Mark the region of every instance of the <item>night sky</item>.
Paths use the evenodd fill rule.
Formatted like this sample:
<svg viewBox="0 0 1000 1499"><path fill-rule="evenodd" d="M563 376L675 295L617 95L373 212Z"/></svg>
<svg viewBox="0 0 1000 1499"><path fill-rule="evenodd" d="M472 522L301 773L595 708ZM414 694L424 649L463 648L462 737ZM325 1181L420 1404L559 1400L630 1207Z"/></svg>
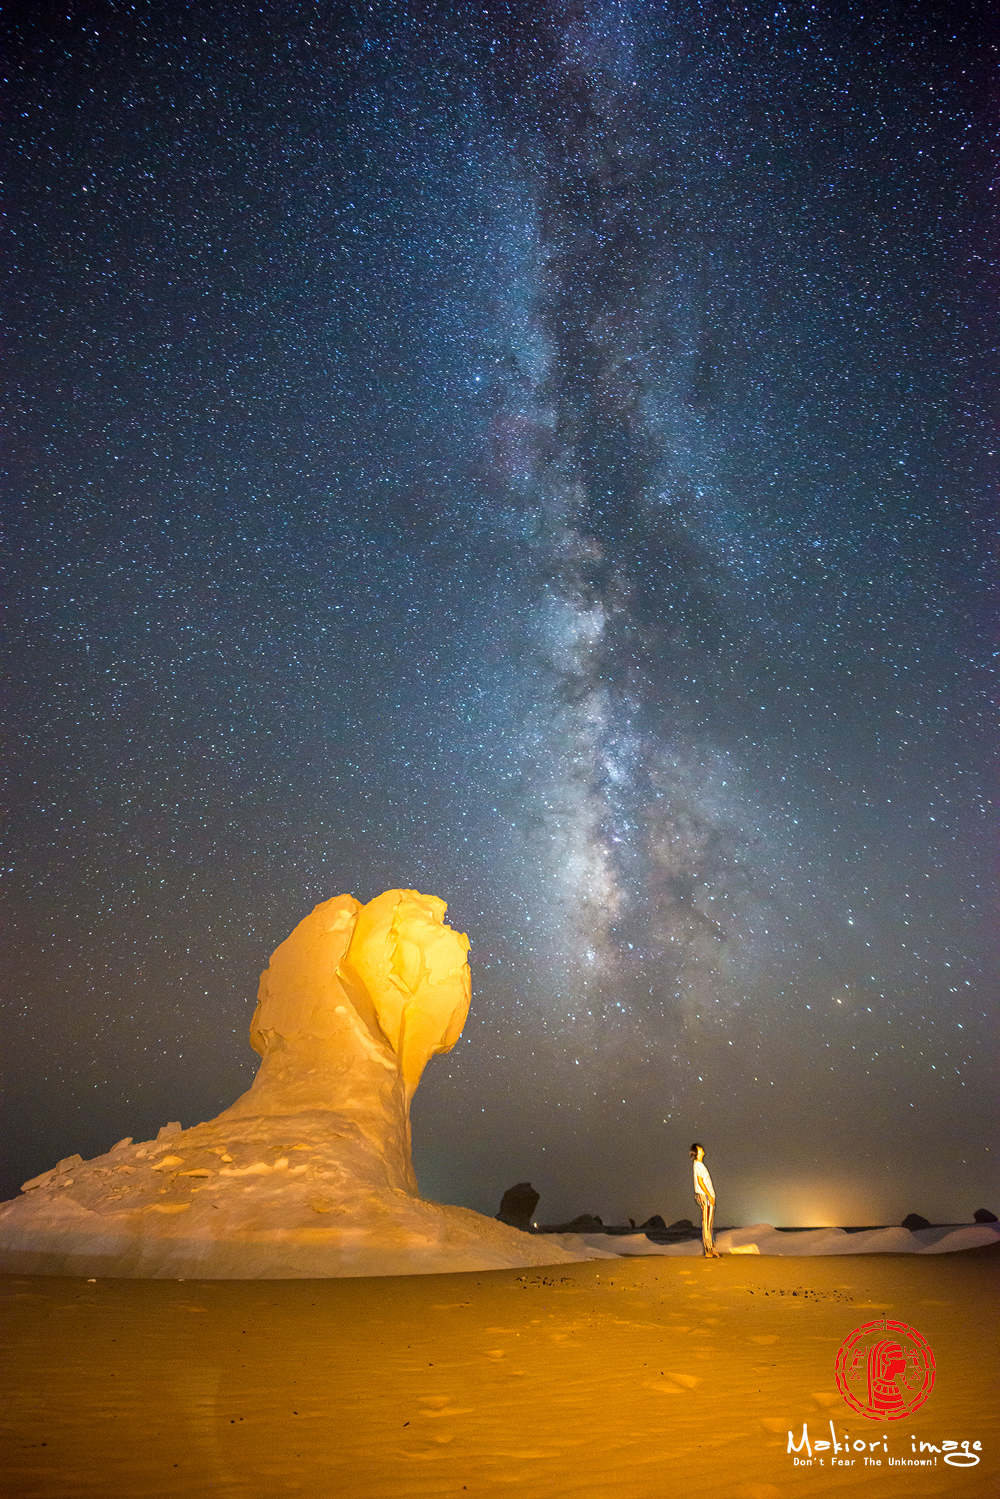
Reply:
<svg viewBox="0 0 1000 1499"><path fill-rule="evenodd" d="M10 12L6 53L9 363L5 498L8 823L4 847L4 1197L61 1157L213 1116L252 1081L248 1025L268 955L318 900L408 886L441 896L472 943L473 1009L456 1051L431 1063L414 1105L415 1162L424 1194L495 1213L503 1189L529 1177L542 1195L538 1218L693 1216L688 1144L704 1141L724 1223L967 1221L980 1205L998 1211L992 678L998 619L988 546L995 515L996 235L992 200L1000 30L988 4L537 3L36 3Z"/></svg>

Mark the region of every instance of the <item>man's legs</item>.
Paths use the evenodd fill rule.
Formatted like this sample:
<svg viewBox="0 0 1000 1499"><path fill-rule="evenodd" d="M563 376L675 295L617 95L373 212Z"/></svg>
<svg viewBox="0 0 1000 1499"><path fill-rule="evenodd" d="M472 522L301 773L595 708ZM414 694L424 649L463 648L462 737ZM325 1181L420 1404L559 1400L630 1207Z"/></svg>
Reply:
<svg viewBox="0 0 1000 1499"><path fill-rule="evenodd" d="M717 1253L714 1246L714 1204L708 1198L701 1196L699 1200L702 1212L702 1230L703 1250L705 1257L716 1257Z"/></svg>

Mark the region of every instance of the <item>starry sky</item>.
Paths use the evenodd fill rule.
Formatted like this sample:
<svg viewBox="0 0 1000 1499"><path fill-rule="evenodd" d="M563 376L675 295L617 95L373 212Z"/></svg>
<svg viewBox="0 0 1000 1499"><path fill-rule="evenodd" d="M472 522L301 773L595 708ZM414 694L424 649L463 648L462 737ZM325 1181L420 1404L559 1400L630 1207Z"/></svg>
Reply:
<svg viewBox="0 0 1000 1499"><path fill-rule="evenodd" d="M3 513L7 659L3 1197L61 1157L213 1116L249 1084L257 1063L246 1038L259 975L273 949L318 900L410 886L441 896L472 943L473 1011L457 1049L430 1065L414 1104L415 1161L424 1194L493 1213L506 1186L531 1178L544 1222L590 1210L609 1221L693 1215L688 1143L704 1141L724 1224L967 1221L980 1205L998 1211L993 747L996 224L992 209L999 33L986 5L575 0L371 4L36 0L9 11L6 54L9 358Z"/></svg>

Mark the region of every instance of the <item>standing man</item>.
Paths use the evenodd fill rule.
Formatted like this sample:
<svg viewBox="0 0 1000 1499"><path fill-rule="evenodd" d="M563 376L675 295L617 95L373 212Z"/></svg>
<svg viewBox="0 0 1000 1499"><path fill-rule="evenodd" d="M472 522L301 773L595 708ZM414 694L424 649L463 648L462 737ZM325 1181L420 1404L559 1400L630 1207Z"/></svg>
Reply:
<svg viewBox="0 0 1000 1499"><path fill-rule="evenodd" d="M695 1142L690 1148L690 1154L693 1164L694 1193L702 1215L702 1229L703 1251L705 1257L721 1257L714 1245L714 1224L715 1194L711 1176L704 1162L705 1151L701 1143Z"/></svg>

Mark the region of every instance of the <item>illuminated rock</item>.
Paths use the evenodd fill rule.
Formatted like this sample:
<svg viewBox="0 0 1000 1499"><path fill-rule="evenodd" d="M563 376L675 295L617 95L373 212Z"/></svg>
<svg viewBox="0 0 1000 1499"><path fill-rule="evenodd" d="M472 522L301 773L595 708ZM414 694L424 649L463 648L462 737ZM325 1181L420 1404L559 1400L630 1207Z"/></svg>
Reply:
<svg viewBox="0 0 1000 1499"><path fill-rule="evenodd" d="M189 1129L165 1125L154 1142L120 1141L109 1154L86 1163L73 1156L24 1185L21 1199L0 1205L0 1269L14 1272L147 1277L276 1278L423 1273L551 1264L590 1257L586 1246L572 1252L471 1211L419 1198L410 1155L409 1105L428 1059L453 1047L470 1008L469 939L444 924L445 902L413 891L393 890L364 905L344 895L317 906L276 950L261 980L249 1036L262 1061L251 1088L217 1118Z"/></svg>
<svg viewBox="0 0 1000 1499"><path fill-rule="evenodd" d="M409 1106L427 1060L455 1045L467 1016L471 992L467 937L444 924L445 902L415 891L387 891L364 907L347 894L316 907L277 949L260 981L257 1008L250 1027L251 1044L263 1059L253 1086L219 1119L302 1114L314 1110L341 1115L348 1134L358 1130L382 1158L390 1185L416 1192L410 1153Z"/></svg>

